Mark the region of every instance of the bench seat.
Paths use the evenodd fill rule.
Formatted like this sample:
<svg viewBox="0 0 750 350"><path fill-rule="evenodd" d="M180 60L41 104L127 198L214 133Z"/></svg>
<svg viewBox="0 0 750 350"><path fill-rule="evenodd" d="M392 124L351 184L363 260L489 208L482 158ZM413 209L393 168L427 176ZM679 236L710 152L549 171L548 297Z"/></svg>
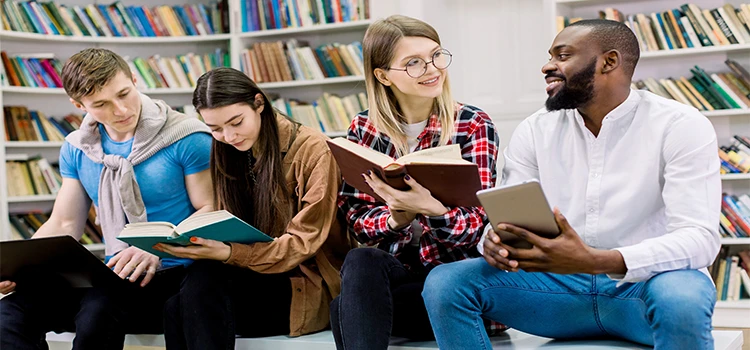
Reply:
<svg viewBox="0 0 750 350"><path fill-rule="evenodd" d="M615 340L589 340L561 341L535 336L511 329L502 335L492 338L493 349L583 349L649 349L649 348L625 341ZM241 338L237 340L235 349L242 350L329 350L336 349L331 331L324 331L317 333L293 338L285 336L279 336L259 338ZM741 350L743 342L742 331L714 330L715 350ZM403 339L393 338L389 350L418 350L439 349L434 341L426 342L410 342ZM125 345L164 347L164 339L162 335L127 335ZM51 350L70 349L74 333L64 333L60 334L48 333L47 340Z"/></svg>

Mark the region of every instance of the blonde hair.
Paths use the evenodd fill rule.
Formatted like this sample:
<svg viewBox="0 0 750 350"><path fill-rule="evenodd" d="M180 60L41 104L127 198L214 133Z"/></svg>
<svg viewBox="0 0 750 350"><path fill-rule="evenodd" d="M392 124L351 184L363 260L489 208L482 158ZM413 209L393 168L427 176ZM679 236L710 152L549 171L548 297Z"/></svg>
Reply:
<svg viewBox="0 0 750 350"><path fill-rule="evenodd" d="M441 41L436 30L428 24L418 19L400 15L394 15L384 19L378 20L371 24L365 34L363 42L363 52L366 86L369 108L368 117L378 131L390 137L396 149L399 156L409 153L405 132L401 124L402 119L399 115L398 101L390 88L380 83L375 77L374 70L378 68L384 69L389 67L395 55L395 45L402 37L423 37L434 41L440 45ZM441 126L440 145L446 145L451 139L455 128L454 124L455 104L451 94L449 80L446 73L441 95L435 98L433 109L438 115L438 120Z"/></svg>

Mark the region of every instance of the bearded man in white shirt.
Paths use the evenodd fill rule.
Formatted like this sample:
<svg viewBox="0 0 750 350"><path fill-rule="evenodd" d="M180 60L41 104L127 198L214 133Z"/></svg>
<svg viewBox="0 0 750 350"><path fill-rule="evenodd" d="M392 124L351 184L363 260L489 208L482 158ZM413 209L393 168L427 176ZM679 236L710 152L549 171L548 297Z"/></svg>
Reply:
<svg viewBox="0 0 750 350"><path fill-rule="evenodd" d="M583 20L568 27L556 36L549 52L551 60L541 68L548 85L546 107L523 121L516 129L504 154L503 185L538 178L549 202L557 207L554 211L561 234L552 240L503 222L489 224L479 248L484 257L438 266L428 276L423 295L438 344L443 349L492 349L491 343L483 329L483 319L490 319L527 333L554 338L587 338L616 337L662 349L712 349L711 322L716 290L705 268L712 263L720 247L718 231L721 191L716 135L710 122L696 109L645 91L630 90L631 80L640 54L637 39L627 25L607 20ZM494 230L511 232L535 245L532 249L518 249L504 244Z"/></svg>

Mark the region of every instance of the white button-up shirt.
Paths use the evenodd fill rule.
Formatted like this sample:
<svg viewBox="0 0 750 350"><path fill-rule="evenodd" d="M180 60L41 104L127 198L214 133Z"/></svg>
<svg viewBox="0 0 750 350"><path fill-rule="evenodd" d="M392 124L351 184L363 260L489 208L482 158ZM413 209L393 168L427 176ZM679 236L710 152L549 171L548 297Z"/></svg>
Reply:
<svg viewBox="0 0 750 350"><path fill-rule="evenodd" d="M544 108L523 121L515 131L506 150L502 184L512 184L538 178L550 205L558 207L586 244L598 249L615 249L621 252L628 271L624 276L610 276L625 282L644 281L661 272L682 269L700 269L707 274L706 267L712 263L720 247L719 223L721 196L720 164L715 131L706 117L693 108L648 92L632 90L624 102L605 116L598 136L594 136L585 126L581 114L576 110L548 111Z"/></svg>

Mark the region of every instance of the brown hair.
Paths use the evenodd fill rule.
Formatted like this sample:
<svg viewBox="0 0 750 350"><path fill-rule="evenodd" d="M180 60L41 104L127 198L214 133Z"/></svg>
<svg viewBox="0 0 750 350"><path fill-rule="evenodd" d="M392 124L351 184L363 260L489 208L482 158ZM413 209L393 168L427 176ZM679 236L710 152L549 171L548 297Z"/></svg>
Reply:
<svg viewBox="0 0 750 350"><path fill-rule="evenodd" d="M438 33L432 26L418 19L400 15L393 15L385 19L377 20L368 27L363 40L363 52L366 86L369 108L368 117L373 123L377 130L389 136L399 155L408 154L408 149L405 132L401 126L400 107L395 96L390 88L380 83L375 77L374 70L378 68L385 69L389 67L394 57L396 44L402 37L423 37L441 44ZM450 89L449 79L446 73L446 77L441 95L435 98L433 110L437 112L442 131L440 137L440 145L446 145L451 139L454 131L455 105Z"/></svg>
<svg viewBox="0 0 750 350"><path fill-rule="evenodd" d="M202 75L198 80L193 96L193 104L197 111L222 107L239 103L245 104L255 109L265 106L260 114L261 122L259 137L253 147L257 160L250 170L249 150L244 152L214 139L212 146L210 166L215 188L214 195L214 208L224 209L273 237L278 237L286 232L286 227L292 216L290 201L290 192L285 183L282 167L282 157L276 113L268 98L251 79L241 72L231 68L217 68ZM256 103L256 94L262 94L262 103Z"/></svg>
<svg viewBox="0 0 750 350"><path fill-rule="evenodd" d="M115 53L109 50L100 48L88 48L77 53L67 60L62 70L62 79L64 88L69 97L79 102L81 98L98 92L120 72L122 72L129 78L132 76L131 71L128 65L124 59Z"/></svg>

